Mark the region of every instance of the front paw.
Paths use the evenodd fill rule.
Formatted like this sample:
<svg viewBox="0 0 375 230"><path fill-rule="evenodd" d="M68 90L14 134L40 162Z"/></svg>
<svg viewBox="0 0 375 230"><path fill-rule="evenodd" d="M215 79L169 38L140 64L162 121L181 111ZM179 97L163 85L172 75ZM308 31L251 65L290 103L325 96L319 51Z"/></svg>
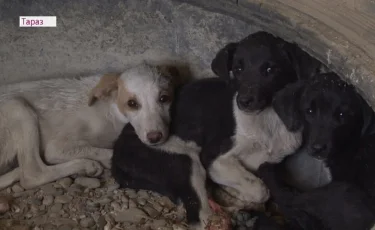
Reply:
<svg viewBox="0 0 375 230"><path fill-rule="evenodd" d="M96 177L100 176L103 172L103 168L101 164L98 162L91 160L87 160L85 163L84 168L85 172L84 173L88 176L92 177Z"/></svg>

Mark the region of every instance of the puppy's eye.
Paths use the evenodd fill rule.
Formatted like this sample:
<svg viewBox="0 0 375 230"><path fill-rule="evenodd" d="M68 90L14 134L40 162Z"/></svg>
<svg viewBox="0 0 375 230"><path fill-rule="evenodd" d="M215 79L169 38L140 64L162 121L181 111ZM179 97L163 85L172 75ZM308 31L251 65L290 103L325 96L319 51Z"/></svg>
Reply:
<svg viewBox="0 0 375 230"><path fill-rule="evenodd" d="M272 73L273 72L273 68L272 67L268 67L266 70L267 73Z"/></svg>
<svg viewBox="0 0 375 230"><path fill-rule="evenodd" d="M170 97L167 95L161 95L159 99L160 102L162 103L166 103L170 101Z"/></svg>
<svg viewBox="0 0 375 230"><path fill-rule="evenodd" d="M244 69L244 62L243 60L239 60L235 65L233 69L234 72L237 73L241 73Z"/></svg>
<svg viewBox="0 0 375 230"><path fill-rule="evenodd" d="M138 108L139 105L138 104L135 100L129 100L127 103L127 105L131 108L135 109Z"/></svg>
<svg viewBox="0 0 375 230"><path fill-rule="evenodd" d="M308 108L306 111L306 113L310 115L314 113L314 110L312 108Z"/></svg>

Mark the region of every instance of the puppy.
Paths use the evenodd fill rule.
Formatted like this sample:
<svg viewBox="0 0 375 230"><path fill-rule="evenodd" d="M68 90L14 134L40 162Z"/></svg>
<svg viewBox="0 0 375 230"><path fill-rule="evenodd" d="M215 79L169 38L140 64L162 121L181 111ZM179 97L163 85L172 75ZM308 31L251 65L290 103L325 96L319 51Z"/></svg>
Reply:
<svg viewBox="0 0 375 230"><path fill-rule="evenodd" d="M132 134L130 126L125 128L122 134L115 144L112 170L117 181L124 187L150 189L182 200L188 212L187 217L191 227L202 228L211 212L208 205L207 194L205 187L206 172L211 180L223 186L225 190L239 200L234 206L241 208L245 205L264 203L268 198L268 192L262 181L250 172L259 167L263 162L279 162L287 155L292 153L300 146L301 134L289 132L274 110L270 106L274 94L288 84L297 80L300 76L295 69L295 64L282 47L288 43L267 33L257 33L240 42L236 46L236 53L232 59L228 46L219 52L212 64L215 73L224 77L196 81L185 86L178 92L172 110L171 136L165 143L151 148L136 140L136 136ZM232 70L234 78L226 77ZM240 65L234 72L232 67ZM228 65L232 68L218 68ZM132 138L132 143L125 141Z"/></svg>
<svg viewBox="0 0 375 230"><path fill-rule="evenodd" d="M329 229L333 230L346 229L370 229L375 222L373 198L375 194L372 164L375 165L375 159L373 155L375 148L372 144L375 139L375 135L370 135L363 139L362 136L372 132L374 113L364 100L356 92L354 87L344 82L334 73L318 75L314 80L298 82L287 87L276 95L273 106L290 131L295 131L303 128L304 141L303 146L310 155L323 160L333 182L324 187L303 193L291 190L284 182L280 175L280 169L273 165L263 165L259 170L259 174L269 188L272 196L288 220L294 223L295 227L289 229Z"/></svg>
<svg viewBox="0 0 375 230"><path fill-rule="evenodd" d="M172 76L163 74L155 67L143 64L125 71L121 74L112 74L100 75L77 79L56 79L19 83L0 87L0 170L3 174L0 178L0 189L4 188L19 180L24 188L29 189L73 174L82 173L92 176L97 176L103 171L100 163L109 168L113 143L121 131L124 125L130 122L135 128L137 134L141 141L148 145L158 144L164 142L168 136L170 119L169 108L174 89Z"/></svg>

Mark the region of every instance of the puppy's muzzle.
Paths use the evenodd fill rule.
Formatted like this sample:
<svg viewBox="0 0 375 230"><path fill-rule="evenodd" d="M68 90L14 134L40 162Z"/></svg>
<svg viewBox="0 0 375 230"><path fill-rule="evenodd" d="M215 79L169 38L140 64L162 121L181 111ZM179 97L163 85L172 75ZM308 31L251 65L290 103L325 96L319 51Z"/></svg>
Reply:
<svg viewBox="0 0 375 230"><path fill-rule="evenodd" d="M316 143L311 146L311 151L310 155L317 159L322 160L323 160L327 159L328 155L329 149L328 145L323 143Z"/></svg>
<svg viewBox="0 0 375 230"><path fill-rule="evenodd" d="M267 105L267 98L261 93L261 89L255 88L249 88L251 89L247 89L244 93L244 90L239 90L236 101L238 106L240 110L245 111L255 111L264 109Z"/></svg>

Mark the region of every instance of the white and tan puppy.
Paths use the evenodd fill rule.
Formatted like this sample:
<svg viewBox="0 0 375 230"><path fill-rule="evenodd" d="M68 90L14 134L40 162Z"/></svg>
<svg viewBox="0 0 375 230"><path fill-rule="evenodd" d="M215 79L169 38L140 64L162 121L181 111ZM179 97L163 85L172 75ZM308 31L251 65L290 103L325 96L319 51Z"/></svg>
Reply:
<svg viewBox="0 0 375 230"><path fill-rule="evenodd" d="M133 125L139 138L147 145L152 145L164 142L168 136L170 118L169 109L173 97L174 87L171 74L166 74L159 68L144 64L126 70L121 74L111 74L94 76L75 79L53 79L7 85L0 87L0 175L0 190L18 181L27 189L42 185L73 174L85 174L91 176L99 176L102 172L102 165L109 168L112 155L112 146L125 124L129 122Z"/></svg>

